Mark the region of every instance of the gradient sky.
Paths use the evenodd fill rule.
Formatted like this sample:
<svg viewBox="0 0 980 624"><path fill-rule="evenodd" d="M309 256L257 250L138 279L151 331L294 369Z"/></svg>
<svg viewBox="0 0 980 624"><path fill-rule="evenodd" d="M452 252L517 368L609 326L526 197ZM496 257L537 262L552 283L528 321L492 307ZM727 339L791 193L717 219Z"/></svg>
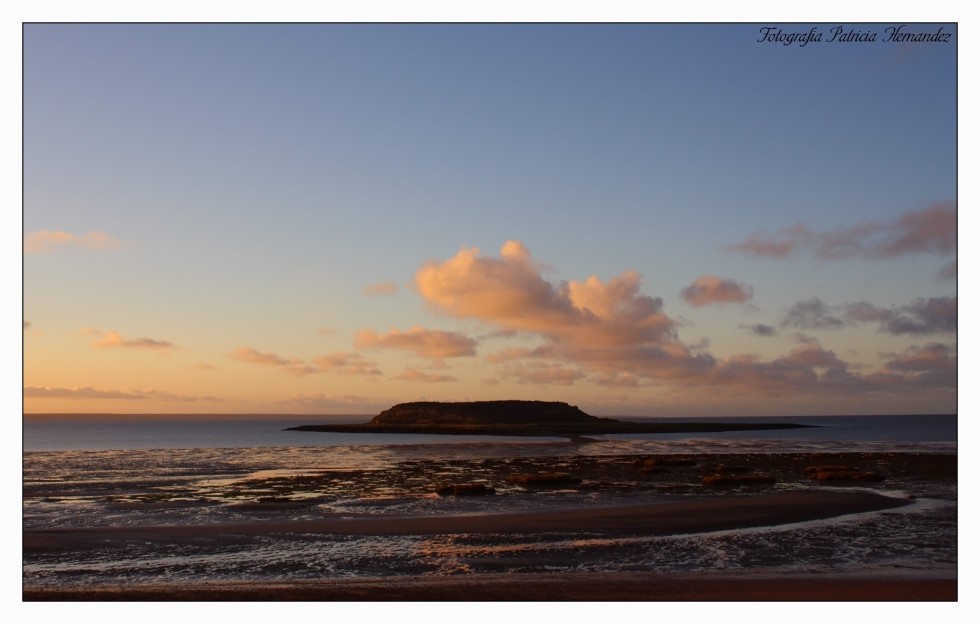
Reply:
<svg viewBox="0 0 980 624"><path fill-rule="evenodd" d="M877 34L878 42L759 43L761 26L806 33L812 25L27 25L24 30L24 412L225 413L373 413L404 400L562 399L596 415L748 415L955 412L957 333L956 238L956 26L949 43L886 43L888 24L842 26ZM906 32L935 32L940 25L909 25ZM825 39L837 24L815 24Z"/></svg>

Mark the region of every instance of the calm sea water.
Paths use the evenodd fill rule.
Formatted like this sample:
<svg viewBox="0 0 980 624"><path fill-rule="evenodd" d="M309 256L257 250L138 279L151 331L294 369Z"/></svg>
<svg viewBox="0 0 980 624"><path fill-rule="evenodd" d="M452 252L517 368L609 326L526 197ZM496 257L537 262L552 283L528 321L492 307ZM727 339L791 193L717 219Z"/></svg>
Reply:
<svg viewBox="0 0 980 624"><path fill-rule="evenodd" d="M331 433L284 431L286 427L324 423L325 419L270 419L233 421L202 418L198 420L169 420L136 416L111 420L95 420L83 415L53 419L25 418L23 430L24 451L285 447L314 446L337 446L499 444L510 446L517 443L540 444L565 440L561 438L521 438L517 437ZM694 434L655 434L594 436L612 448L632 441L640 452L661 447L692 447L692 453L702 446L715 452L724 447L745 453L754 448L767 451L782 445L788 450L820 447L829 450L878 449L882 447L956 452L957 417L953 415L884 416L755 417L731 419L738 422L787 422L815 426L807 429ZM366 422L370 416L331 417L330 422ZM676 418L673 422L721 421L725 419ZM658 419L630 419L656 423Z"/></svg>
<svg viewBox="0 0 980 624"><path fill-rule="evenodd" d="M651 453L763 453L864 452L957 453L956 416L862 416L736 419L743 422L792 422L817 426L809 429L701 434L595 436L593 442L577 443L565 438L360 434L284 431L285 427L324 421L299 419L170 421L142 418L102 421L81 418L24 420L24 530L31 531L78 528L209 524L376 514L411 515L506 512L567 506L645 503L706 494L699 485L628 478L578 489L531 493L507 488L500 476L510 470L551 471L586 462L601 472L626 474L635 457ZM873 486L883 494L915 498L915 503L898 510L781 527L662 537L632 537L580 534L398 536L394 537L282 535L219 543L158 544L136 541L113 543L97 549L24 552L24 586L49 587L68 585L236 580L283 580L351 576L480 574L489 572L762 570L955 574L957 563L957 483L925 480L912 476ZM432 483L458 479L491 481L498 489L498 497L443 499L433 494ZM812 487L806 484L779 483L775 490ZM368 417L350 417L347 422L364 422Z"/></svg>

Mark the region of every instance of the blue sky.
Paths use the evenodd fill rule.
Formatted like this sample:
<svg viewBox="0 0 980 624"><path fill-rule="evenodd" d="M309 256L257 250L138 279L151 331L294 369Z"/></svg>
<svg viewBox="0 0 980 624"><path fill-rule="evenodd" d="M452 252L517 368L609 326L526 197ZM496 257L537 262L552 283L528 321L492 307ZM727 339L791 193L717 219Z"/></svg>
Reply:
<svg viewBox="0 0 980 624"><path fill-rule="evenodd" d="M24 31L24 381L26 411L368 412L406 399L566 398L595 413L740 415L745 414L955 411L956 283L947 270L955 260L956 156L956 25L949 43L884 43L886 24L843 26L879 34L876 43L759 43L761 25L806 32L811 24L708 25L28 25ZM562 291L596 277L592 308ZM703 276L715 279L716 289L700 300L681 294ZM482 295L494 287L519 308L507 311ZM760 242L787 242L786 257L761 252ZM418 281L425 266L440 268L438 284ZM444 339L461 348L442 352L427 341ZM939 24L906 27L933 33Z"/></svg>

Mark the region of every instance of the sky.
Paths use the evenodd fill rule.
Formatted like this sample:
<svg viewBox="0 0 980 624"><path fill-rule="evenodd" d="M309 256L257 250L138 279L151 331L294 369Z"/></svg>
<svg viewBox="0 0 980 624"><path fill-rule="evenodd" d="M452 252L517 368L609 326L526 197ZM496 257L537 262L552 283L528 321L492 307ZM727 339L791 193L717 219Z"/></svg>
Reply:
<svg viewBox="0 0 980 624"><path fill-rule="evenodd" d="M23 412L371 414L403 401L525 399L566 401L596 415L722 416L957 412L957 27L949 24L906 24L899 33L949 33L948 42L885 41L901 24L767 23L724 24L26 24L23 33ZM836 26L876 41L829 41ZM790 40L813 29L821 41Z"/></svg>

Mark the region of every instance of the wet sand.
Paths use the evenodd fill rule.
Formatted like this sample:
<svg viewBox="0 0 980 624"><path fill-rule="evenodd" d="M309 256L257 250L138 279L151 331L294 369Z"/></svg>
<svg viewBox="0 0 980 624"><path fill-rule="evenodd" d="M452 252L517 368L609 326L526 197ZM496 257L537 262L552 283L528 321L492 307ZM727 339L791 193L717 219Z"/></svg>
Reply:
<svg viewBox="0 0 980 624"><path fill-rule="evenodd" d="M213 538L283 534L377 535L381 536L465 533L512 533L525 534L568 530L605 532L626 535L665 535L771 526L905 506L909 501L868 492L815 490L754 495L642 505L556 509L533 512L401 517L381 516L341 517L280 522L272 521L185 526L144 526L140 527L28 530L23 533L24 553L103 546L109 541L131 540L180 542L205 537Z"/></svg>
<svg viewBox="0 0 980 624"><path fill-rule="evenodd" d="M685 574L627 573L606 574L564 573L560 574L503 574L472 576L372 578L250 583L165 584L24 591L25 601L337 601L379 602L384 601L668 601L954 601L958 599L956 578L890 578L847 575L728 574L722 573Z"/></svg>

